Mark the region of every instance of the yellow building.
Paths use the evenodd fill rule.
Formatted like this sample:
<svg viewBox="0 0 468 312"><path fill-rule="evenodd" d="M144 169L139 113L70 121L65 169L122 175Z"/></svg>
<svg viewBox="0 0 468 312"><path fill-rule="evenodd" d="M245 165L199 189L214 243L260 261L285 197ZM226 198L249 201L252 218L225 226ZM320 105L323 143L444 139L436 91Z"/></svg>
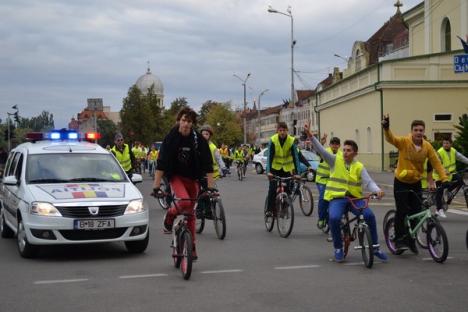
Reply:
<svg viewBox="0 0 468 312"><path fill-rule="evenodd" d="M396 135L405 135L409 133L411 121L419 118L426 122L426 134L430 140L436 140L447 135L453 137L458 120L461 115L468 112L468 73L454 74L454 55L463 54L458 36L465 37L468 33L468 0L427 0L402 14L399 9L401 3L397 0L397 13L386 23L366 42L357 41L353 46L353 51L342 79L322 88L317 88L316 99L320 132L339 137L343 140L354 139L359 146L359 159L365 163L367 167L376 170L389 170L389 152L397 150L384 140L380 122L383 114L390 114L391 128Z"/></svg>

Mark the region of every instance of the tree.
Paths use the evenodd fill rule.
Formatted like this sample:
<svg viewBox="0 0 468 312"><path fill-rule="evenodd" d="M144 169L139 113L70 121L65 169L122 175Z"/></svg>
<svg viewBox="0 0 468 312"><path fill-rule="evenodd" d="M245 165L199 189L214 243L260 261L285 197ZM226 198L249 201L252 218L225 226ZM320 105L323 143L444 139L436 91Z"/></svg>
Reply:
<svg viewBox="0 0 468 312"><path fill-rule="evenodd" d="M164 134L162 132L164 124L161 107L158 104L157 96L154 92L154 86L148 90L148 94L145 95L134 85L129 89L127 97L123 99L123 106L120 112L122 130L127 142L141 141L142 142L149 145L156 140L160 140Z"/></svg>
<svg viewBox="0 0 468 312"><path fill-rule="evenodd" d="M206 118L208 113L212 107L219 104L219 103L216 102L211 100L209 100L202 104L202 105L199 112L199 123L202 124L206 123Z"/></svg>
<svg viewBox="0 0 468 312"><path fill-rule="evenodd" d="M29 129L33 131L48 131L52 129L54 129L54 121L53 114L52 114L47 111L43 111L37 116L29 118L25 118L20 116L18 118L18 127L21 128L25 128Z"/></svg>
<svg viewBox="0 0 468 312"><path fill-rule="evenodd" d="M100 132L101 137L98 141L100 145L104 147L108 145L112 146L114 143L114 137L118 129L114 122L112 120L104 119L98 119L97 122L97 126L99 134Z"/></svg>
<svg viewBox="0 0 468 312"><path fill-rule="evenodd" d="M222 144L232 145L239 144L242 140L242 132L241 125L240 121L231 107L231 103L219 103L210 101L210 108L206 111L205 116L205 123L211 125L214 131L213 140L218 146Z"/></svg>
<svg viewBox="0 0 468 312"><path fill-rule="evenodd" d="M454 142L454 146L461 154L466 155L468 154L468 116L467 114L463 114L463 115L459 117L459 121L458 125L454 125L457 130L456 136ZM460 165L460 163L457 164Z"/></svg>
<svg viewBox="0 0 468 312"><path fill-rule="evenodd" d="M189 106L187 101L185 97L178 97L172 102L171 103L170 108L164 111L164 115L163 132L165 134L167 134L169 130L173 127L176 121L176 117L178 113L182 108L187 107Z"/></svg>

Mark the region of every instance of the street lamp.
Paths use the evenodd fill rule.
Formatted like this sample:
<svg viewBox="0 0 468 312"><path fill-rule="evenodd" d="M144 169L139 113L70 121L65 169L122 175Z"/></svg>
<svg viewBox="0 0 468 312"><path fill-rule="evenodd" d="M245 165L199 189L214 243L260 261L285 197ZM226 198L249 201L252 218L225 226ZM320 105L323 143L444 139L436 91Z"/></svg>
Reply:
<svg viewBox="0 0 468 312"><path fill-rule="evenodd" d="M16 104L10 108L17 110L16 111L15 113L11 113L7 112L7 126L8 144L8 151L12 150L11 149L11 138L10 131L11 133L10 126L10 116L15 116L15 121L18 120L18 114L19 110Z"/></svg>
<svg viewBox="0 0 468 312"><path fill-rule="evenodd" d="M334 54L334 56L343 60L347 63L348 61L348 59L340 55L336 54Z"/></svg>
<svg viewBox="0 0 468 312"><path fill-rule="evenodd" d="M292 106L296 105L295 104L295 98L294 77L294 47L296 43L296 40L294 40L293 25L293 17L292 13L291 6L288 6L287 11L287 13L282 12L272 8L273 7L269 6L267 11L270 13L275 13L283 15L290 17L291 21L291 98Z"/></svg>
<svg viewBox="0 0 468 312"><path fill-rule="evenodd" d="M260 143L261 135L261 126L260 115L261 105L260 107L261 102L261 98L265 93L269 91L269 89L264 89L258 96L258 101L257 99L258 107L257 116L258 134L258 143Z"/></svg>
<svg viewBox="0 0 468 312"><path fill-rule="evenodd" d="M243 79L237 75L235 74L232 75L237 78L242 82L244 97L244 110L243 108L244 114L243 120L244 126L244 137L243 141L245 145L247 142L247 128L246 119L245 115L247 102L246 101L246 83L248 79L251 75L251 73L248 73L245 79Z"/></svg>

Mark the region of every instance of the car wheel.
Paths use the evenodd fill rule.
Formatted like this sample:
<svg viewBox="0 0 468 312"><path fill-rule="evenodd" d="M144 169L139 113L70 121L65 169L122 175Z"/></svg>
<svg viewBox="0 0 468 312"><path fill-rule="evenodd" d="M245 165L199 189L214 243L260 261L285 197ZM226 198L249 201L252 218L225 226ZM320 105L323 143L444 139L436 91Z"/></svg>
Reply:
<svg viewBox="0 0 468 312"><path fill-rule="evenodd" d="M261 164L257 163L255 166L256 172L257 174L261 174L265 171L264 170Z"/></svg>
<svg viewBox="0 0 468 312"><path fill-rule="evenodd" d="M131 241L125 241L125 245L128 252L133 253L143 253L147 248L149 241L149 229L146 236L143 240Z"/></svg>
<svg viewBox="0 0 468 312"><path fill-rule="evenodd" d="M18 220L17 239L17 244L18 250L21 256L25 258L34 258L36 255L38 251L39 247L31 244L27 241L26 231L24 227L23 221L20 219Z"/></svg>
<svg viewBox="0 0 468 312"><path fill-rule="evenodd" d="M5 222L4 209L0 209L0 229L1 237L4 238L10 238L14 237L14 231L11 229L9 227Z"/></svg>

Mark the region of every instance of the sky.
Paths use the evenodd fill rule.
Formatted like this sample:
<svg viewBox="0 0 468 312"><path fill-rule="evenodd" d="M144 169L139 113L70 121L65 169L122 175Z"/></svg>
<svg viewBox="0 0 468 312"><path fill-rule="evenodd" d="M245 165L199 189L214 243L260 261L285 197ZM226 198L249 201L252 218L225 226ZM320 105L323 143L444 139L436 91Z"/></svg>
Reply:
<svg viewBox="0 0 468 312"><path fill-rule="evenodd" d="M336 67L345 68L345 62L333 54L349 57L354 41L365 41L397 11L392 0L169 0L1 0L0 5L0 117L3 121L13 105L18 105L20 116L31 118L44 110L53 113L56 127L66 127L70 119L85 107L87 98L103 98L104 105L110 106L112 111L119 111L130 87L145 73L149 62L152 73L160 78L164 86L166 108L176 97L185 97L193 108L198 109L206 100L231 101L234 108L243 106L243 83L234 74L243 78L252 73L246 83L248 108L263 90L269 89L261 99L261 107L277 105L290 97L290 61L291 19L286 16L267 12L269 4L278 11L285 12L290 4L294 21L294 38L297 42L294 49L294 67L300 77L295 77L295 89L312 89ZM421 0L402 0L404 12L418 4Z"/></svg>

